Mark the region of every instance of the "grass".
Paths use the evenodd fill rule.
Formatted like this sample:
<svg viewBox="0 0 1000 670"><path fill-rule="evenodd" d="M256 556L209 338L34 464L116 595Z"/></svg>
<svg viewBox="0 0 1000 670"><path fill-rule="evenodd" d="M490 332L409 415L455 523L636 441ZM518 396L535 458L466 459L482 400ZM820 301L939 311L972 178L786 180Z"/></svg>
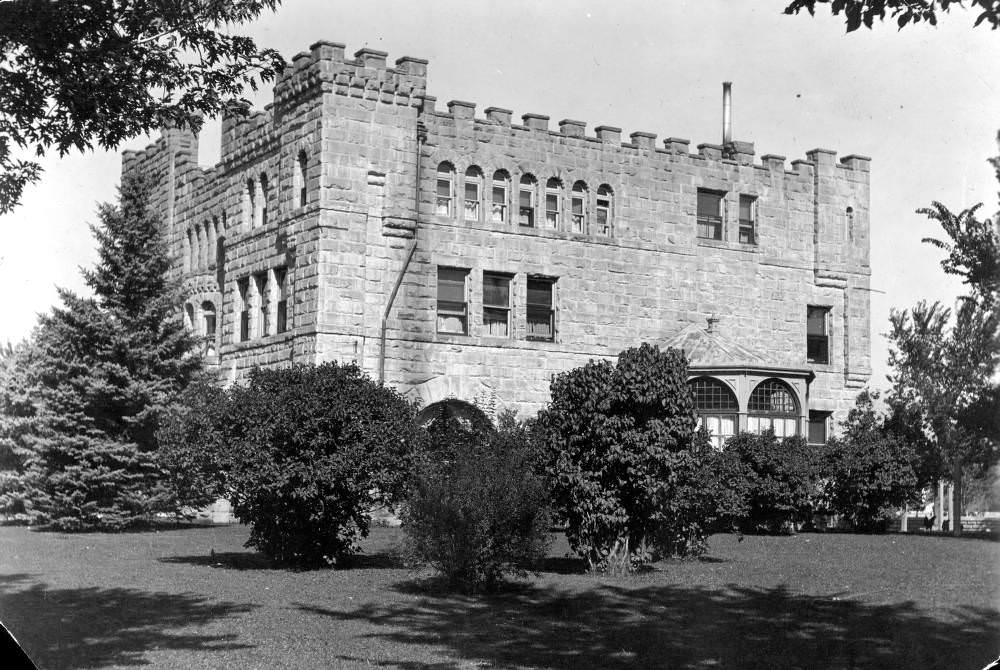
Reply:
<svg viewBox="0 0 1000 670"><path fill-rule="evenodd" d="M790 537L714 536L704 560L659 563L654 570L621 580L582 574L580 561L565 557L565 542L558 540L541 574L492 597L466 597L437 592L427 574L401 568L391 554L400 531L375 527L353 569L302 572L273 570L266 559L242 547L248 532L241 526L190 528L141 533L69 535L0 527L0 616L41 668L371 668L432 669L463 668L864 668L979 669L1000 653L1000 543L915 535L806 534Z"/></svg>

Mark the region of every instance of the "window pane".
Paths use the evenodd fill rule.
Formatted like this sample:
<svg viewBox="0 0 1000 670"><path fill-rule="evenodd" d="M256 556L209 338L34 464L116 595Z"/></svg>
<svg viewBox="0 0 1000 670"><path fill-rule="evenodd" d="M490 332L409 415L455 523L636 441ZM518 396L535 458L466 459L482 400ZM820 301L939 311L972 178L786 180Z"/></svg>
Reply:
<svg viewBox="0 0 1000 670"><path fill-rule="evenodd" d="M811 306L807 308L807 335L827 335L827 316L830 309L823 307L813 307Z"/></svg>
<svg viewBox="0 0 1000 670"><path fill-rule="evenodd" d="M509 337L509 310L484 307L483 314L484 327L487 335L497 337Z"/></svg>
<svg viewBox="0 0 1000 670"><path fill-rule="evenodd" d="M479 187L478 183L472 183L466 182L465 187L465 198L468 200L473 200L478 201L479 197Z"/></svg>
<svg viewBox="0 0 1000 670"><path fill-rule="evenodd" d="M582 216L584 211L584 203L583 199L574 197L571 202L571 206L572 214L576 216Z"/></svg>
<svg viewBox="0 0 1000 670"><path fill-rule="evenodd" d="M438 268L438 297L439 301L447 301L465 303L465 285L466 271L460 269L444 268Z"/></svg>
<svg viewBox="0 0 1000 670"><path fill-rule="evenodd" d="M739 202L739 217L741 221L752 221L753 217L753 205L754 199L750 197L741 195Z"/></svg>
<svg viewBox="0 0 1000 670"><path fill-rule="evenodd" d="M697 194L697 216L721 216L721 210L722 194L699 190Z"/></svg>
<svg viewBox="0 0 1000 670"><path fill-rule="evenodd" d="M488 274L484 273L483 280L483 304L498 307L508 308L509 304L509 293L510 281L509 277L502 275Z"/></svg>
<svg viewBox="0 0 1000 670"><path fill-rule="evenodd" d="M519 195L519 202L521 207L532 207L532 192L529 190L525 190L521 189Z"/></svg>
<svg viewBox="0 0 1000 670"><path fill-rule="evenodd" d="M829 415L825 412L810 412L808 435L808 441L813 444L825 444L827 440L827 419Z"/></svg>
<svg viewBox="0 0 1000 670"><path fill-rule="evenodd" d="M546 308L550 309L552 305L552 282L547 280L529 279L527 283L527 304Z"/></svg>

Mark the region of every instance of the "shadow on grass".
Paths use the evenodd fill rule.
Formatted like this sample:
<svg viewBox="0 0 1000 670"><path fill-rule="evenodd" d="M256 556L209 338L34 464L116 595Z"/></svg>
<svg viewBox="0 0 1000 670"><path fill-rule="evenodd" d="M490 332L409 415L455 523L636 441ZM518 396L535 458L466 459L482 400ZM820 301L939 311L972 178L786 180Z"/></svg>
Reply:
<svg viewBox="0 0 1000 670"><path fill-rule="evenodd" d="M311 569L325 569L325 566L303 567L276 565L266 554L247 550L246 552L224 552L194 555L164 557L157 560L164 563L183 564L240 571L247 570L264 570L281 569L293 572L307 571ZM333 569L400 569L405 567L404 560L395 552L388 551L369 554L361 553L352 555Z"/></svg>
<svg viewBox="0 0 1000 670"><path fill-rule="evenodd" d="M245 552L223 552L193 555L164 557L157 559L159 562L175 564L184 564L221 569L238 570L268 570L277 568L267 555L252 551Z"/></svg>
<svg viewBox="0 0 1000 670"><path fill-rule="evenodd" d="M732 586L709 589L701 587L657 586L628 588L616 585L595 585L584 592L529 586L491 597L471 597L427 594L409 603L366 607L348 613L311 606L300 606L301 610L341 622L361 620L378 627L370 636L372 646L387 642L441 648L458 662L423 664L403 659L381 661L383 667L415 669L466 667L471 660L501 667L523 666L578 670L582 668L676 668L721 667L790 669L795 668L981 668L997 655L1000 638L1000 613L990 608L956 608L936 619L909 602L877 606L836 596L793 595L785 588L755 589ZM398 590L411 594L421 589L419 582L398 584Z"/></svg>
<svg viewBox="0 0 1000 670"><path fill-rule="evenodd" d="M29 575L0 575L0 612L5 623L39 668L94 668L112 665L145 665L144 652L153 649L184 650L204 653L250 647L237 642L235 635L210 635L190 631L220 619L249 612L253 606L224 602L213 602L195 595L148 592L132 589L108 588L52 588L35 580ZM187 629L182 632L171 632L171 629Z"/></svg>

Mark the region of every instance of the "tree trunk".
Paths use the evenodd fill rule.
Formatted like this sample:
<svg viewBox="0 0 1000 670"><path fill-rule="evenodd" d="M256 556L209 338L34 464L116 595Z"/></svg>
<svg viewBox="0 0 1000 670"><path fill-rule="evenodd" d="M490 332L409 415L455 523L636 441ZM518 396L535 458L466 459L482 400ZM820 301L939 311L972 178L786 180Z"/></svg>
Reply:
<svg viewBox="0 0 1000 670"><path fill-rule="evenodd" d="M961 522L963 510L962 495L962 464L959 462L952 466L952 474L953 486L952 484L951 527L953 536L957 537L961 537L962 533L962 524Z"/></svg>
<svg viewBox="0 0 1000 670"><path fill-rule="evenodd" d="M935 487L934 514L932 530L937 531L941 531L942 527L944 512L944 504L943 500L944 496L944 483L942 480L938 480Z"/></svg>
<svg viewBox="0 0 1000 670"><path fill-rule="evenodd" d="M904 533L908 532L908 513L909 509L908 504L904 504L901 511L900 532Z"/></svg>

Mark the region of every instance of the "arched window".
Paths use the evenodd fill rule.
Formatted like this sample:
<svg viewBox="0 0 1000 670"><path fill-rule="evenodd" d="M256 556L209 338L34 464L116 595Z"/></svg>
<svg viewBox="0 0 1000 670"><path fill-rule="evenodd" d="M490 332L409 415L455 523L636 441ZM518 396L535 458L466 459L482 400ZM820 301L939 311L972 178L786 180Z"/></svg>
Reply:
<svg viewBox="0 0 1000 670"><path fill-rule="evenodd" d="M304 207L306 204L307 193L306 178L307 156L305 150L300 150L297 155L294 176L294 180L293 190L298 199L298 207Z"/></svg>
<svg viewBox="0 0 1000 670"><path fill-rule="evenodd" d="M535 217L537 182L535 178L529 174L525 174L520 178L519 197L519 225L526 227L534 227L535 223Z"/></svg>
<svg viewBox="0 0 1000 670"><path fill-rule="evenodd" d="M261 173L259 182L260 188L259 198L260 202L260 206L259 225L263 227L268 224L268 179L265 173Z"/></svg>
<svg viewBox="0 0 1000 670"><path fill-rule="evenodd" d="M558 179L553 177L548 179L546 183L545 214L546 226L553 229L558 228L561 215L561 204L562 182Z"/></svg>
<svg viewBox="0 0 1000 670"><path fill-rule="evenodd" d="M442 162L438 167L437 171L436 194L436 205L435 214L442 216L452 217L454 212L453 202L454 200L454 183L455 171L453 166L447 162Z"/></svg>
<svg viewBox="0 0 1000 670"><path fill-rule="evenodd" d="M192 234L192 238L193 242L191 258L191 267L192 271L196 271L200 270L202 254L202 249L203 237L199 226L195 224Z"/></svg>
<svg viewBox="0 0 1000 670"><path fill-rule="evenodd" d="M198 228L200 241L199 248L199 265L200 269L205 269L208 267L211 247L211 234L208 222L206 221Z"/></svg>
<svg viewBox="0 0 1000 670"><path fill-rule="evenodd" d="M613 221L613 192L610 186L603 184L598 189L597 193L596 214L596 231L598 235L610 236L612 231Z"/></svg>
<svg viewBox="0 0 1000 670"><path fill-rule="evenodd" d="M582 233L586 233L587 191L587 187L585 183L581 181L576 181L573 186L571 198L571 211L573 232Z"/></svg>
<svg viewBox="0 0 1000 670"><path fill-rule="evenodd" d="M508 211L510 180L508 173L503 170L498 170L493 174L492 187L491 219L493 223L508 224Z"/></svg>
<svg viewBox="0 0 1000 670"><path fill-rule="evenodd" d="M201 334L204 339L204 354L208 356L212 356L216 355L216 332L217 328L216 311L214 304L209 301L204 301L201 306L202 316L202 321Z"/></svg>
<svg viewBox="0 0 1000 670"><path fill-rule="evenodd" d="M798 435L799 413L798 404L794 394L788 385L779 380L769 379L760 383L751 394L748 405L748 432L761 433L771 428L778 437Z"/></svg>
<svg viewBox="0 0 1000 670"><path fill-rule="evenodd" d="M465 173L465 183L464 188L465 192L464 203L464 219L471 221L479 221L480 217L482 193L482 183L483 177L482 172L477 166L470 166Z"/></svg>
<svg viewBox="0 0 1000 670"><path fill-rule="evenodd" d="M209 257L209 267L214 269L217 265L218 257L218 240L222 234L220 227L219 221L217 216L213 216L209 225L210 232L208 249Z"/></svg>
<svg viewBox="0 0 1000 670"><path fill-rule="evenodd" d="M853 207L849 206L846 209L847 232L848 240L854 240L854 212Z"/></svg>
<svg viewBox="0 0 1000 670"><path fill-rule="evenodd" d="M688 385L694 396L696 409L699 416L699 427L704 426L711 434L710 440L715 449L721 450L726 440L735 435L738 423L739 406L735 396L728 386L719 380L707 377L700 377L690 381Z"/></svg>
<svg viewBox="0 0 1000 670"><path fill-rule="evenodd" d="M247 180L245 194L243 199L244 203L244 224L245 230L251 230L255 227L256 213L256 183L252 178Z"/></svg>
<svg viewBox="0 0 1000 670"><path fill-rule="evenodd" d="M192 240L192 231L188 229L182 241L182 268L184 272L190 272L192 268L191 265L191 261L193 245Z"/></svg>

